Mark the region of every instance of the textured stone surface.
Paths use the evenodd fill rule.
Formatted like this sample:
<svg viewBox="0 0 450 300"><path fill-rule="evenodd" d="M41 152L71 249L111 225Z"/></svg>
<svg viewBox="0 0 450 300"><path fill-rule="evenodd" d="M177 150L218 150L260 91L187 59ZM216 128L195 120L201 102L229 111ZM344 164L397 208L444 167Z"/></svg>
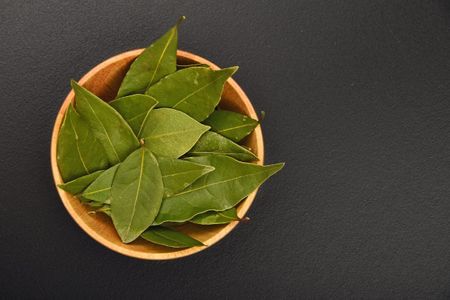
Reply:
<svg viewBox="0 0 450 300"><path fill-rule="evenodd" d="M2 0L0 4L0 92L0 138L0 221L0 285L3 296L52 297L152 297L176 299L226 298L269 299L302 297L307 298L445 298L450 296L450 141L449 137L450 109L450 6L444 1L215 1L37 1ZM98 244L80 230L62 206L52 182L49 159L50 135L56 113L69 89L69 78L77 79L96 64L117 53L145 46L171 26L182 13L189 18L181 27L180 48L197 53L223 66L237 65L241 67L235 77L258 109L267 112L263 124L268 162L287 161L286 168L263 187L249 213L252 222L241 225L219 244L192 257L166 262L139 261L116 254Z"/></svg>

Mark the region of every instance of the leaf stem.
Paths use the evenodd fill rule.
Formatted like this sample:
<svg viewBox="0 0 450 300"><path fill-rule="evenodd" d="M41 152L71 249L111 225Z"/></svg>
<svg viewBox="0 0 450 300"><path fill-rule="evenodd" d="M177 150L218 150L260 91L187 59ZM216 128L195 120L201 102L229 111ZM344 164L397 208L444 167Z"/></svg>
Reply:
<svg viewBox="0 0 450 300"><path fill-rule="evenodd" d="M238 221L244 223L248 223L250 220L250 218L246 216L242 218L238 218Z"/></svg>
<svg viewBox="0 0 450 300"><path fill-rule="evenodd" d="M178 26L187 18L184 16L180 16L180 18L178 20L176 25Z"/></svg>

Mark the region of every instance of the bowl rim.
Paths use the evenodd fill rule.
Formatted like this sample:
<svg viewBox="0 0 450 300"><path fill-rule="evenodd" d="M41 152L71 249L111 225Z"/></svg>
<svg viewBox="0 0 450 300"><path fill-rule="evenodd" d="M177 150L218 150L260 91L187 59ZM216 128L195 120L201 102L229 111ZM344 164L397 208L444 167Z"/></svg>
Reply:
<svg viewBox="0 0 450 300"><path fill-rule="evenodd" d="M197 253L210 247L222 239L236 227L239 221L233 221L222 228L218 233L204 241L205 246L201 246L182 249L173 252L163 253L158 253L144 252L127 248L127 244L119 245L112 242L96 231L91 229L78 214L73 207L69 199L72 195L57 187L57 185L63 183L56 160L58 134L67 108L74 99L74 93L72 88L61 105L54 123L51 139L50 160L55 187L64 206L70 215L83 231L96 241L109 249L113 251L130 257L147 260L166 260L184 257ZM109 58L97 65L85 74L79 81L79 85L84 85L89 79L93 77L107 66L121 60L137 57L145 48L141 48L124 52ZM248 97L234 79L230 78L226 81L238 95L249 114L252 118L258 120L258 116L255 111ZM213 69L220 69L217 65L206 59L195 54L185 51L177 50L177 58L182 58L209 65ZM257 126L254 131L256 136L256 142L259 161L256 163L262 165L264 162L264 144L261 126ZM240 218L244 217L254 200L258 189L249 194L239 205L238 214Z"/></svg>

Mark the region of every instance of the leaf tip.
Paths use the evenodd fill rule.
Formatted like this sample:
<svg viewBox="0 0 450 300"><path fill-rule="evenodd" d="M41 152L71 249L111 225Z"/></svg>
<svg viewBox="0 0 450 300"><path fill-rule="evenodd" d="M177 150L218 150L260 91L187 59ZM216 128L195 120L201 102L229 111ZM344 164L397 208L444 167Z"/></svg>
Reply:
<svg viewBox="0 0 450 300"><path fill-rule="evenodd" d="M274 173L273 174L277 173L279 171L284 168L285 164L285 162L282 162L278 163L271 165L273 168L274 169Z"/></svg>
<svg viewBox="0 0 450 300"><path fill-rule="evenodd" d="M126 244L133 242L137 237L134 237L132 236L128 233L121 232L117 231L119 235L122 242Z"/></svg>
<svg viewBox="0 0 450 300"><path fill-rule="evenodd" d="M202 242L196 239L197 238L190 237L192 240L192 242L190 246L188 247L199 246L205 246L207 245Z"/></svg>
<svg viewBox="0 0 450 300"><path fill-rule="evenodd" d="M215 72L220 72L222 74L226 75L227 79L235 74L239 68L238 66L231 66L233 67L224 68L217 71Z"/></svg>
<svg viewBox="0 0 450 300"><path fill-rule="evenodd" d="M215 72L219 72L219 73L227 75L227 78L232 76L232 75L236 73L236 71L240 68L237 66L232 66L230 67L224 68L217 70L212 70Z"/></svg>
<svg viewBox="0 0 450 300"><path fill-rule="evenodd" d="M79 85L74 79L71 79L70 82L71 87L74 89L80 86Z"/></svg>
<svg viewBox="0 0 450 300"><path fill-rule="evenodd" d="M231 71L229 72L231 73L230 76L231 76L236 73L239 68L239 66L233 66L226 69Z"/></svg>

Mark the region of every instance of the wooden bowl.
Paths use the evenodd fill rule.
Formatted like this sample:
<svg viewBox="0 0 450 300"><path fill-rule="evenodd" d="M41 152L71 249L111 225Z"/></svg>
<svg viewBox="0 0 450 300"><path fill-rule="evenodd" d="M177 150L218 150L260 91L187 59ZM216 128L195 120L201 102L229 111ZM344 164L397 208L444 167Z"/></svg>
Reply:
<svg viewBox="0 0 450 300"><path fill-rule="evenodd" d="M125 255L142 259L159 260L174 259L193 254L203 250L219 241L240 223L235 221L226 225L203 226L191 224L180 225L180 230L203 242L205 246L182 249L176 249L155 245L140 238L129 244L122 243L114 228L111 219L101 213L93 214L88 214L89 208L81 203L75 197L61 189L57 188L62 201L68 212L80 227L95 240L112 250ZM80 79L79 83L106 101L110 101L115 97L120 84L131 63L144 49L139 49L123 53L106 60L95 67ZM219 107L248 115L254 119L258 118L250 101L237 83L232 79L227 80ZM74 93L72 89L62 104L56 119L52 135L51 146L51 164L55 185L63 183L57 164L56 154L57 150L57 140L64 115L69 104L74 101ZM264 157L263 136L259 125L250 136L245 139L244 144L252 149L259 158L258 164L262 164ZM182 64L197 63L206 64L215 69L219 69L215 64L199 56L181 50L177 51L178 63ZM243 218L256 196L256 190L238 205L238 216Z"/></svg>

